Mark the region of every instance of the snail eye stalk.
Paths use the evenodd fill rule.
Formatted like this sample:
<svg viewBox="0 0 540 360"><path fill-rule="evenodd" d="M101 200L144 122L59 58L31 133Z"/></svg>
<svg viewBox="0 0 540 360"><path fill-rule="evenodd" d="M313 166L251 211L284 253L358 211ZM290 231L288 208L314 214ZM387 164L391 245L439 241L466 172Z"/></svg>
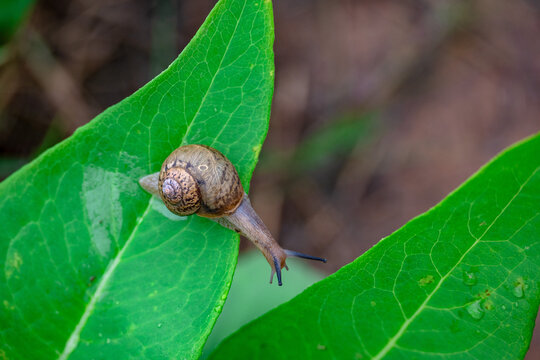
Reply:
<svg viewBox="0 0 540 360"><path fill-rule="evenodd" d="M327 262L327 259L309 255L302 253L290 250L284 249L284 251L287 256L291 256L300 258L318 261L325 263Z"/></svg>

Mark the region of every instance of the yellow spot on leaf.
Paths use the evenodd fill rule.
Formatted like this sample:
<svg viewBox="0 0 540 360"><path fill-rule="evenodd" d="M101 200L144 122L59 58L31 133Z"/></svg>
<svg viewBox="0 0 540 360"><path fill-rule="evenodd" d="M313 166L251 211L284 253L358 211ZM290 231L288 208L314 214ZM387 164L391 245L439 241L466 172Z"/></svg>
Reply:
<svg viewBox="0 0 540 360"><path fill-rule="evenodd" d="M15 310L15 306L11 304L6 300L5 301L4 299L3 304L6 310Z"/></svg>
<svg viewBox="0 0 540 360"><path fill-rule="evenodd" d="M8 279L13 275L14 271L19 271L20 267L23 263L23 261L19 253L14 251L13 255L6 260L5 270L6 278L9 278Z"/></svg>
<svg viewBox="0 0 540 360"><path fill-rule="evenodd" d="M257 145L252 147L252 151L257 155L258 155L261 149L261 145Z"/></svg>
<svg viewBox="0 0 540 360"><path fill-rule="evenodd" d="M420 286L425 286L434 282L434 277L431 275L427 275L419 280L418 282Z"/></svg>

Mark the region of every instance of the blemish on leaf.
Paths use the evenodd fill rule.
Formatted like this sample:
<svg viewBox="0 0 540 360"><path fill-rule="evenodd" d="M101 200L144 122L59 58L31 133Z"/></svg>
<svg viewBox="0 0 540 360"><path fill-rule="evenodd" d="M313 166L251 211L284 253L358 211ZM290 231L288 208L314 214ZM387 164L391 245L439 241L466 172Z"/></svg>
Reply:
<svg viewBox="0 0 540 360"><path fill-rule="evenodd" d="M4 300L3 303L4 308L7 310L15 310L15 306L10 303L6 300Z"/></svg>
<svg viewBox="0 0 540 360"><path fill-rule="evenodd" d="M128 336L130 334L133 334L137 329L137 325L135 323L131 323L128 327L127 332Z"/></svg>
<svg viewBox="0 0 540 360"><path fill-rule="evenodd" d="M11 277L15 271L19 271L20 270L20 266L23 264L23 260L19 253L15 251L13 254L6 259L5 270L5 275L8 280Z"/></svg>
<svg viewBox="0 0 540 360"><path fill-rule="evenodd" d="M261 145L257 145L252 147L252 151L257 154L259 153L261 149Z"/></svg>
<svg viewBox="0 0 540 360"><path fill-rule="evenodd" d="M464 284L468 286L472 286L476 285L477 281L477 278L474 272L470 271L464 271L463 274L463 280Z"/></svg>
<svg viewBox="0 0 540 360"><path fill-rule="evenodd" d="M426 275L426 276L422 278L418 281L419 285L423 287L434 282L434 277L431 275Z"/></svg>
<svg viewBox="0 0 540 360"><path fill-rule="evenodd" d="M491 296L491 291L489 289L485 289L484 291L479 293L476 295L476 299L482 300L482 301L486 299L490 296Z"/></svg>
<svg viewBox="0 0 540 360"><path fill-rule="evenodd" d="M494 309L495 308L494 304L491 300L487 299L489 300L484 301L483 306L484 309L489 311Z"/></svg>
<svg viewBox="0 0 540 360"><path fill-rule="evenodd" d="M376 302L375 301L371 301L370 304L373 308L374 307L376 306Z"/></svg>
<svg viewBox="0 0 540 360"><path fill-rule="evenodd" d="M326 346L319 344L317 346L317 350L324 351L322 350L326 350Z"/></svg>

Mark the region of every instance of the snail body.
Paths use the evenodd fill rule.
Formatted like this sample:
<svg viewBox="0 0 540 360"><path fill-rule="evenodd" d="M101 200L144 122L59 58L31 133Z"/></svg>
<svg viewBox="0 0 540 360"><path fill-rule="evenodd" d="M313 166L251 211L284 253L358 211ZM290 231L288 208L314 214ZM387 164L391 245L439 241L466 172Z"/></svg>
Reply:
<svg viewBox="0 0 540 360"><path fill-rule="evenodd" d="M324 259L288 250L282 249L272 236L268 229L252 207L247 195L244 191L238 174L232 163L221 153L216 149L203 145L194 144L182 146L173 151L166 159L163 164L160 172L143 177L139 182L144 189L150 193L160 197L170 211L181 216L194 214L214 220L223 226L238 232L252 241L264 255L271 267L270 283L272 283L273 275L277 273L278 285L282 286L281 275L281 268L287 268L286 261L287 256L293 256L326 262Z"/></svg>

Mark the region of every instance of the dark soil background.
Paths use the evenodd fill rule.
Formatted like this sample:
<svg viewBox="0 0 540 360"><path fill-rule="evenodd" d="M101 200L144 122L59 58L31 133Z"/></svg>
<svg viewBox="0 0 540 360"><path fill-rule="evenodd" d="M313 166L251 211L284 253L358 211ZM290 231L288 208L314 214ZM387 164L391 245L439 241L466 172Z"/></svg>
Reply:
<svg viewBox="0 0 540 360"><path fill-rule="evenodd" d="M540 130L540 2L536 0L469 0L465 1L407 0L318 0L274 1L276 38L275 45L276 83L270 128L252 183L251 194L254 206L284 247L327 257L330 262L320 268L330 273L356 258L383 237L389 235L413 217L431 208L505 147ZM202 0L178 1L112 0L40 0L0 57L0 180L49 147L62 140L107 107L125 98L164 69L190 40L216 1ZM537 331L526 359L540 359L540 335Z"/></svg>

